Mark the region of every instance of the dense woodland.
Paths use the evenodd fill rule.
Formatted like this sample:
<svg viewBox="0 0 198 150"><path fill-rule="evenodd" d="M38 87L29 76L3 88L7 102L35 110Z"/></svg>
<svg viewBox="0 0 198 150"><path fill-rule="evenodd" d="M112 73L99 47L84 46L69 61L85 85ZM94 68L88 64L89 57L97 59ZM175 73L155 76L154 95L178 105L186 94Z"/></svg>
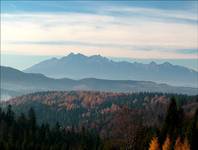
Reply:
<svg viewBox="0 0 198 150"><path fill-rule="evenodd" d="M2 108L0 112L0 143L1 149L61 149L92 150L96 149L107 150L120 150L122 149L133 150L197 150L196 138L198 140L198 101L197 96L176 95L156 93L136 93L130 94L94 92L41 92L20 97L13 99L6 103L1 104Z"/></svg>
<svg viewBox="0 0 198 150"><path fill-rule="evenodd" d="M99 149L102 144L99 137L94 133L90 131L85 130L83 127L78 129L74 128L69 129L63 128L57 123L54 127L50 127L48 123L38 126L35 114L34 109L30 109L27 116L22 113L19 117L15 117L15 113L11 110L11 105L9 105L6 112L0 110L0 149L3 150L64 150L68 149L68 150L95 149Z"/></svg>
<svg viewBox="0 0 198 150"><path fill-rule="evenodd" d="M143 116L144 124L149 126L154 125L160 125L165 116L170 99L170 98L174 96L178 105L183 108L185 112L189 115L193 115L196 108L198 108L198 96L176 95L171 94L155 93L124 93L98 92L80 91L76 91L64 92L55 91L53 92L40 92L26 95L14 98L1 105L7 105L11 104L13 107L13 109L16 113L16 115L20 115L21 112L27 113L30 108L33 107L37 116L38 122L39 124L47 122L52 125L55 125L58 121L61 125L74 126L78 125L89 126L100 126L101 123L106 124L112 120L112 116L120 113L125 107L133 111L134 116L132 117L137 119L142 117L136 117L138 111L139 116Z"/></svg>

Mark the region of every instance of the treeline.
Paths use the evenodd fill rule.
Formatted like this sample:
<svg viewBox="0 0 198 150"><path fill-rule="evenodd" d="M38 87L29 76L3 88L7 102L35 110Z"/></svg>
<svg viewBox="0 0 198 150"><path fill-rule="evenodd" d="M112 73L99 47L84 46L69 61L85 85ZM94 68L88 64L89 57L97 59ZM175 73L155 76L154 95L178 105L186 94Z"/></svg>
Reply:
<svg viewBox="0 0 198 150"><path fill-rule="evenodd" d="M77 127L68 126L68 124L60 125L57 122L55 126L45 123L45 124L37 122L37 117L35 114L34 109L30 108L25 114L17 115L12 111L11 105L8 106L7 110L0 109L0 150L74 150L146 150L197 150L198 146L197 142L198 136L198 112L197 105L193 103L188 104L195 106L193 113L188 113L187 108L184 112L184 106L177 102L181 99L177 99L173 98L169 101L167 109L163 109L161 103L165 101L162 98L147 98L143 100L147 103L147 99L156 104L157 105L149 105L156 111L153 113L150 108L146 111L139 108L131 108L126 105L122 105L113 115L104 115L98 120L94 122L93 120L89 122L87 126L83 127ZM158 108L164 111L165 117L158 116L159 121L152 124L146 122L149 118L150 122L154 122L153 117L154 119ZM188 103L186 99L184 102ZM116 111L116 108L112 109ZM80 124L75 125L80 126ZM152 112L150 115L149 112Z"/></svg>
<svg viewBox="0 0 198 150"><path fill-rule="evenodd" d="M36 120L36 116L34 111L31 107L26 117L26 115L22 113L18 118L12 110L12 108L10 104L5 112L0 107L0 150L95 150L100 149L101 145L101 141L98 135L93 132L89 131L84 128L62 128L58 123L53 127L51 127L47 124L38 125Z"/></svg>
<svg viewBox="0 0 198 150"><path fill-rule="evenodd" d="M121 149L128 150L198 150L198 145L197 141L198 137L198 107L191 113L185 112L181 106L181 105L177 103L175 98L171 98L166 111L164 110L165 117L162 119L158 116L162 123L158 124L146 124L145 113L140 109L131 109L126 107L122 108L119 112L117 112L115 116L109 120L101 132L106 150L123 150ZM152 121L152 118L149 114L149 117ZM157 109L156 107L153 108Z"/></svg>
<svg viewBox="0 0 198 150"><path fill-rule="evenodd" d="M196 111L193 118L189 118L189 116L185 116L185 114L182 108L178 106L174 98L172 98L168 108L164 122L161 128L156 133L153 137L150 143L149 150L196 150L198 149L198 145L197 141L198 137L198 108Z"/></svg>
<svg viewBox="0 0 198 150"><path fill-rule="evenodd" d="M101 122L101 118L114 114L118 112L122 106L126 106L131 109L141 109L145 112L146 116L144 122L147 122L147 124L156 123L159 114L163 120L164 119L164 115L170 99L173 95L176 99L179 106L185 106L184 111L189 113L194 112L194 109L198 103L198 96L177 95L173 94L154 93L112 93L100 92L78 91L62 91L64 92L56 91L50 91L48 92L39 92L18 97L3 103L6 105L11 104L16 114L19 115L22 111L26 114L31 107L34 107L37 117L38 123L47 122L52 125L55 125L56 122L59 122L63 127L66 123L68 126L85 124L82 126L84 126L88 123Z"/></svg>

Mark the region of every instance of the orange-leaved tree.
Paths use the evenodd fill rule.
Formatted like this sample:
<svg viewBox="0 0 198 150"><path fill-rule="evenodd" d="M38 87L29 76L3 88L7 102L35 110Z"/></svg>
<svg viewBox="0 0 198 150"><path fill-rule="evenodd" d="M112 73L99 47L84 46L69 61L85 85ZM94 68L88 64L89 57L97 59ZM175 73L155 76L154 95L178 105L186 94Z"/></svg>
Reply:
<svg viewBox="0 0 198 150"><path fill-rule="evenodd" d="M162 150L171 150L171 141L169 136L167 136L165 141L162 147Z"/></svg>
<svg viewBox="0 0 198 150"><path fill-rule="evenodd" d="M180 137L178 137L175 144L174 149L175 150L190 150L190 146L188 142L187 138L185 138L184 142L182 142Z"/></svg>
<svg viewBox="0 0 198 150"><path fill-rule="evenodd" d="M151 141L150 145L149 146L149 150L160 150L160 146L158 140L159 139L155 136L154 136Z"/></svg>

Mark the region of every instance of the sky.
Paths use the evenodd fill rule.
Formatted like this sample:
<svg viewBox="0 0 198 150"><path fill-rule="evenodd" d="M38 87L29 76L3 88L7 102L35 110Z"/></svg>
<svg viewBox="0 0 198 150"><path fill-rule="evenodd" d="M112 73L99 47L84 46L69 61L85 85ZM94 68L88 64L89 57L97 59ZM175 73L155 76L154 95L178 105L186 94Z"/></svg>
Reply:
<svg viewBox="0 0 198 150"><path fill-rule="evenodd" d="M11 1L1 1L1 65L8 65L22 70L40 61L54 56L59 57L64 56L72 52L77 53L81 53L87 55L92 55L99 54L115 60L122 60L137 61L147 63L154 60L159 63L167 61L177 65L181 65L198 70L198 1L144 1L54 1Z"/></svg>

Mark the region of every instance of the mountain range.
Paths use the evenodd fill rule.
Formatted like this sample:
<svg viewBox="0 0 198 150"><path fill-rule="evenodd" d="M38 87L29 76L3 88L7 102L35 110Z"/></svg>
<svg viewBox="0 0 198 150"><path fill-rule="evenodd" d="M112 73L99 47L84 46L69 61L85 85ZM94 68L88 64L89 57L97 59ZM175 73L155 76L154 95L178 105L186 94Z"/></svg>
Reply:
<svg viewBox="0 0 198 150"><path fill-rule="evenodd" d="M134 80L147 81L151 81L159 83L166 83L172 85L179 86L194 87L198 87L198 72L194 70L181 66L171 64L167 62L160 64L156 64L154 61L148 64L144 64L135 62L134 63L123 61L117 62L101 56L99 55L94 55L89 57L81 54L70 53L70 54L64 57L60 58L53 58L46 60L34 65L31 67L24 70L24 72L29 73L40 73L53 78L69 78L73 79L94 78L112 80Z"/></svg>
<svg viewBox="0 0 198 150"><path fill-rule="evenodd" d="M108 80L92 78L88 78L77 80L69 79L67 78L57 79L46 77L45 75L36 73L26 73L13 68L1 66L0 68L1 76L1 99L8 99L12 97L34 92L41 91L63 91L67 90L68 91L75 90L82 91L80 90L93 91L118 92L152 92L173 93L193 95L198 94L198 89L189 87L180 87L172 86L165 84L158 84L154 82L148 81L121 80Z"/></svg>

